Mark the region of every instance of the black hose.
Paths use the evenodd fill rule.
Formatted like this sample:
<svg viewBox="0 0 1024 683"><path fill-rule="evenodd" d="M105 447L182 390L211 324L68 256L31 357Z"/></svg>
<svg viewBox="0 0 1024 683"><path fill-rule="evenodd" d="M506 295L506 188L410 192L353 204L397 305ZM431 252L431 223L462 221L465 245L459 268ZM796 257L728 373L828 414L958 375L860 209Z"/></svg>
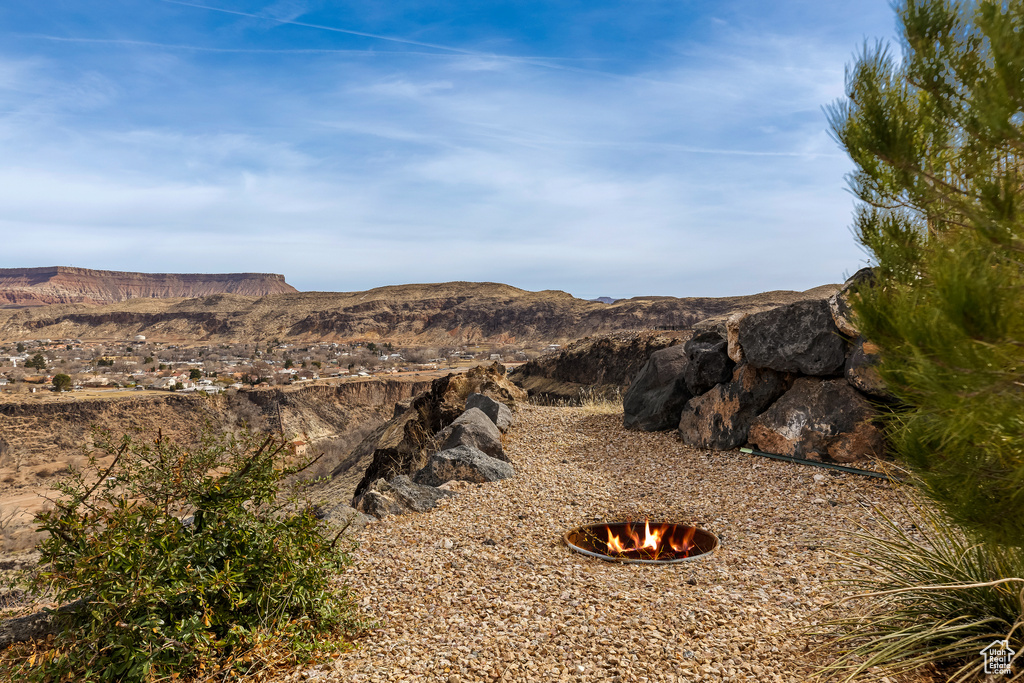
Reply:
<svg viewBox="0 0 1024 683"><path fill-rule="evenodd" d="M740 452L799 464L808 465L841 471L847 473L893 481L901 482L905 481L905 478L891 474L887 474L829 463L782 455L763 452L748 448L739 448Z"/></svg>

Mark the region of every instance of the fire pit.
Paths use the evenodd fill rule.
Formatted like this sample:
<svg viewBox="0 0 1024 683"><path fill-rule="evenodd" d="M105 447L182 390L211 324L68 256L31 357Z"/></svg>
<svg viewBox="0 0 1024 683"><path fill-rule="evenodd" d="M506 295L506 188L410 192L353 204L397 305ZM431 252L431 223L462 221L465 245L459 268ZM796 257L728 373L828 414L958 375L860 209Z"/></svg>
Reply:
<svg viewBox="0 0 1024 683"><path fill-rule="evenodd" d="M663 564L691 561L712 553L719 546L719 540L715 535L705 530L687 525L645 522L605 523L586 525L566 532L563 537L566 544L577 552L604 560L628 563Z"/></svg>

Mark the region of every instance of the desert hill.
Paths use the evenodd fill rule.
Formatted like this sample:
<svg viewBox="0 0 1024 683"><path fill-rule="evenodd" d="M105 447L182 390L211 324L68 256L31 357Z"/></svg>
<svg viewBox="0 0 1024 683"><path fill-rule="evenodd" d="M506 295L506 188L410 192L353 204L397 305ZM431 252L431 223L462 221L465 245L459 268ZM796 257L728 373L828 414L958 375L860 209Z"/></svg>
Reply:
<svg viewBox="0 0 1024 683"><path fill-rule="evenodd" d="M120 302L136 298L166 298L197 297L225 293L254 296L291 292L297 291L285 282L284 275L253 273L213 274L157 274L99 270L62 266L36 268L0 268L0 307L25 307L67 303L100 304Z"/></svg>
<svg viewBox="0 0 1024 683"><path fill-rule="evenodd" d="M521 343L575 340L588 335L657 328L686 329L700 321L725 316L735 311L783 304L805 299L828 297L839 285L827 285L803 292L775 291L748 296L713 298L634 297L610 304L579 299L565 292L551 290L532 292L497 283L452 282L436 284L416 284L382 287L362 292L289 292L256 297L226 292L195 298L139 298L98 306L62 304L0 310L0 339L123 339L142 334L152 340L177 340L215 342L303 339L332 340L390 340L398 343L444 346L471 343Z"/></svg>

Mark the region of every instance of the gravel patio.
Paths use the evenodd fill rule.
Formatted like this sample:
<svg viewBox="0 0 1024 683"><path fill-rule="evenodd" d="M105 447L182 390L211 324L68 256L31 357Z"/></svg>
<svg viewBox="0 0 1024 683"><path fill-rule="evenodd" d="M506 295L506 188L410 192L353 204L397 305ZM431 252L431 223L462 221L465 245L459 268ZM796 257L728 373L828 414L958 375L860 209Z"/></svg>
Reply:
<svg viewBox="0 0 1024 683"><path fill-rule="evenodd" d="M506 439L506 452L518 471L514 479L483 485L459 484L461 494L428 513L388 518L361 531L354 565L346 576L369 616L381 626L331 665L293 675L325 681L749 681L798 682L809 680L816 660L815 639L807 631L823 618L820 608L840 595L833 581L853 574L834 554L854 543L844 534L857 523L872 526L876 508L901 518L894 487L884 481L729 452L700 451L683 445L670 433L629 432L621 427L621 414L584 408L522 406ZM723 545L711 558L665 566L621 565L577 555L560 541L563 531L587 522L649 519L701 525L719 535Z"/></svg>

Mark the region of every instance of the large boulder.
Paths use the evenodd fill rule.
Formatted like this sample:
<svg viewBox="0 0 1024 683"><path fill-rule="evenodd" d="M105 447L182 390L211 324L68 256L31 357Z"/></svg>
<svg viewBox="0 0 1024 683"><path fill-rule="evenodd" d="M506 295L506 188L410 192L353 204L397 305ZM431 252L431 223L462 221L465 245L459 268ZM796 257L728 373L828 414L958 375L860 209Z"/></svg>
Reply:
<svg viewBox="0 0 1024 683"><path fill-rule="evenodd" d="M888 401L893 400L894 396L888 390L876 368L878 360L878 346L858 336L854 343L845 365L845 378L855 389L870 396Z"/></svg>
<svg viewBox="0 0 1024 683"><path fill-rule="evenodd" d="M739 322L738 341L749 364L782 372L795 372L806 375L829 376L840 374L844 368L846 343L834 323L827 300L808 300L751 314Z"/></svg>
<svg viewBox="0 0 1024 683"><path fill-rule="evenodd" d="M682 407L693 395L686 387L685 374L688 359L684 345L677 345L654 352L630 385L623 398L623 424L628 429L654 431L671 429L677 426Z"/></svg>
<svg viewBox="0 0 1024 683"><path fill-rule="evenodd" d="M466 410L477 408L484 412L502 433L506 432L511 426L513 421L513 415L509 407L505 404L495 400L483 394L475 393L469 395L466 401Z"/></svg>
<svg viewBox="0 0 1024 683"><path fill-rule="evenodd" d="M441 451L430 456L424 468L415 473L414 478L417 483L435 487L452 480L480 483L496 481L512 477L515 473L514 468L507 462L493 458L479 450L470 446L457 446L459 447Z"/></svg>
<svg viewBox="0 0 1024 683"><path fill-rule="evenodd" d="M831 315L836 326L841 332L851 338L859 337L859 332L853 321L853 312L849 301L851 293L857 286L863 283L871 283L874 279L874 271L870 268L864 268L859 270L845 282L841 289L831 296L828 300Z"/></svg>
<svg viewBox="0 0 1024 683"><path fill-rule="evenodd" d="M457 495L455 492L419 482L413 482L408 475L400 475L389 481L377 480L357 498L355 508L364 513L379 518L383 518L389 515L404 514L411 512L425 512L434 508L440 500L446 497Z"/></svg>
<svg viewBox="0 0 1024 683"><path fill-rule="evenodd" d="M749 428L755 418L775 401L788 389L792 382L790 375L763 368L756 368L745 364L736 368L731 382L718 384L707 392L690 400L683 409L678 427L681 440L690 446L723 450L739 447L747 441Z"/></svg>
<svg viewBox="0 0 1024 683"><path fill-rule="evenodd" d="M871 422L877 413L868 401L844 380L824 380L817 378L805 377L796 380L791 389L768 409L754 420L748 434L749 442L762 451L808 459L830 459L837 462L848 462L884 455L885 445L881 430Z"/></svg>
<svg viewBox="0 0 1024 683"><path fill-rule="evenodd" d="M502 460L507 460L503 450L500 432L497 427L480 408L470 408L462 413L453 423L438 433L437 440L441 442L440 450L445 450L461 446L469 446L481 451L490 456Z"/></svg>
<svg viewBox="0 0 1024 683"><path fill-rule="evenodd" d="M728 355L728 346L726 338L716 329L697 334L685 343L684 347L688 362L684 370L686 385L692 395L697 396L704 393L717 384L729 381L735 364Z"/></svg>

